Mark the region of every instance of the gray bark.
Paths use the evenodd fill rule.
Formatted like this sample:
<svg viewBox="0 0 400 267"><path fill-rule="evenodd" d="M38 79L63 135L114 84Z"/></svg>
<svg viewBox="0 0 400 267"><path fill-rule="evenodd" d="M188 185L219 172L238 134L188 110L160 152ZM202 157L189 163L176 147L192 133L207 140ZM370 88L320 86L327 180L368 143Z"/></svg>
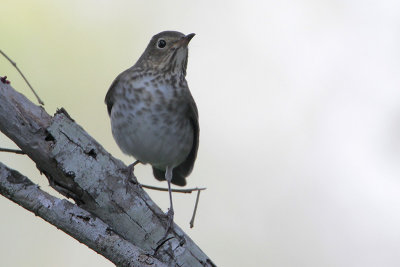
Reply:
<svg viewBox="0 0 400 267"><path fill-rule="evenodd" d="M118 266L130 266L141 267L156 266L163 267L167 266L124 239L119 235L115 233L103 222L86 211L66 200L57 198L45 192L26 177L0 163L0 194L20 205L50 223L54 225L90 248L109 259Z"/></svg>
<svg viewBox="0 0 400 267"><path fill-rule="evenodd" d="M51 186L65 196L74 200L76 204L67 201L63 201L44 193L27 180L16 173L17 178L11 178L14 171L7 169L4 165L0 165L1 174L0 193L8 197L10 191L5 186L8 180L18 181L18 187L12 189L14 197L17 191L19 197L12 200L43 218L120 266L163 266L215 266L212 262L190 238L175 224L164 241L163 237L167 226L167 219L163 212L149 197L139 184L130 182L127 176L126 167L121 161L114 158L63 111L51 116L41 107L35 105L9 85L0 82L0 130L18 145L36 164L38 168L48 179ZM25 191L28 187L36 192L38 206L28 207L22 204L34 196ZM65 220L80 220L80 218L87 221L74 228L75 233L66 225ZM94 221L99 224L96 232L92 229ZM118 257L112 255L114 250L118 250ZM112 238L116 243L106 242ZM70 210L77 211L70 216ZM57 212L53 209L57 206Z"/></svg>

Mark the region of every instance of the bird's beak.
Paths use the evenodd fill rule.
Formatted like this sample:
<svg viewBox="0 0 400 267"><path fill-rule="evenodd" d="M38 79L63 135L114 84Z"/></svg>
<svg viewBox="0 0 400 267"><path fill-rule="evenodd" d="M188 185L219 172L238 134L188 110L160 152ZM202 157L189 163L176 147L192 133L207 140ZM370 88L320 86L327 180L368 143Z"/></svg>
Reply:
<svg viewBox="0 0 400 267"><path fill-rule="evenodd" d="M186 39L188 43L189 43L191 39L195 36L195 33L191 33L187 35L184 37L185 41Z"/></svg>
<svg viewBox="0 0 400 267"><path fill-rule="evenodd" d="M187 46L190 41L195 35L195 33L191 33L187 35L182 38L179 42L182 46L185 45Z"/></svg>

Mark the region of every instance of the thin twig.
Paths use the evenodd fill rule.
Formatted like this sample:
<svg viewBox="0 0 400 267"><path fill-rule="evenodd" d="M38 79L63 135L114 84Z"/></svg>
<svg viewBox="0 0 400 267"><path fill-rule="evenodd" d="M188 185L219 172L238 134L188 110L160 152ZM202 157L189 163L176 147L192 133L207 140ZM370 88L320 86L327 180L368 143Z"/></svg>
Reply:
<svg viewBox="0 0 400 267"><path fill-rule="evenodd" d="M206 188L190 188L188 189L171 189L172 192L185 193L192 193L193 191L197 191L206 190ZM161 191L167 191L168 193L168 188L164 188L158 187L147 185L141 184L142 187L154 190Z"/></svg>
<svg viewBox="0 0 400 267"><path fill-rule="evenodd" d="M24 151L20 150L14 149L0 148L0 152L6 152L20 154L26 154Z"/></svg>
<svg viewBox="0 0 400 267"><path fill-rule="evenodd" d="M38 100L39 104L44 105L44 103L40 98L31 85L22 72L17 66L17 64L12 60L1 50L0 49L0 53L15 67L25 81L32 91L37 99L37 102Z"/></svg>
<svg viewBox="0 0 400 267"><path fill-rule="evenodd" d="M199 190L197 194L196 201L192 217L190 221L190 228L193 228L194 226L195 215L196 215L198 205L201 191Z"/></svg>

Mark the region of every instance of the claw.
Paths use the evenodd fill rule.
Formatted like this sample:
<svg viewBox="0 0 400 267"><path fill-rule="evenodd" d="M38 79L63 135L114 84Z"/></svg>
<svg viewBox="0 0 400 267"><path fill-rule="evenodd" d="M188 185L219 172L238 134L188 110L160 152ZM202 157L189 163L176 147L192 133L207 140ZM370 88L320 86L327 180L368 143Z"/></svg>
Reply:
<svg viewBox="0 0 400 267"><path fill-rule="evenodd" d="M124 171L128 172L127 173L127 178L128 182L129 182L135 185L140 185L137 181L137 179L135 175L134 174L134 169L135 165L136 165L141 162L137 160L136 161L128 166ZM126 189L126 193L128 193L128 189L130 188L127 184Z"/></svg>
<svg viewBox="0 0 400 267"><path fill-rule="evenodd" d="M166 212L167 219L168 217L167 228L166 233L168 233L171 228L172 230L173 222L174 215L174 211L173 209L169 209L167 213Z"/></svg>

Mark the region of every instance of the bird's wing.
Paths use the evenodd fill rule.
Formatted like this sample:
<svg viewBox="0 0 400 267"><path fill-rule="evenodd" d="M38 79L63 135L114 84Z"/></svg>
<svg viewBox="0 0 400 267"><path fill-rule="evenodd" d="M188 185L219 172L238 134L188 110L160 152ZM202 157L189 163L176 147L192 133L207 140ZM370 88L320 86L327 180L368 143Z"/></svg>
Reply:
<svg viewBox="0 0 400 267"><path fill-rule="evenodd" d="M186 177L192 172L193 168L197 155L199 144L199 134L200 130L199 127L198 112L196 104L192 96L189 91L188 96L187 104L188 102L187 113L187 117L190 121L193 131L193 142L191 150L184 162L174 168L173 171L172 183L179 186L186 186ZM153 167L153 173L156 179L161 180L165 180L165 171L163 171Z"/></svg>
<svg viewBox="0 0 400 267"><path fill-rule="evenodd" d="M187 116L189 119L191 123L193 130L193 143L192 148L188 156L184 162L177 166L174 170L178 174L185 177L188 176L191 172L193 168L197 155L197 153L199 145L199 135L200 131L199 124L198 112L196 104L192 96L189 91L188 98L189 98L188 105Z"/></svg>
<svg viewBox="0 0 400 267"><path fill-rule="evenodd" d="M114 99L116 88L119 82L120 82L121 76L124 73L122 73L116 77L109 88L105 98L105 103L107 106L107 108L109 116L111 116L111 111L114 104Z"/></svg>

